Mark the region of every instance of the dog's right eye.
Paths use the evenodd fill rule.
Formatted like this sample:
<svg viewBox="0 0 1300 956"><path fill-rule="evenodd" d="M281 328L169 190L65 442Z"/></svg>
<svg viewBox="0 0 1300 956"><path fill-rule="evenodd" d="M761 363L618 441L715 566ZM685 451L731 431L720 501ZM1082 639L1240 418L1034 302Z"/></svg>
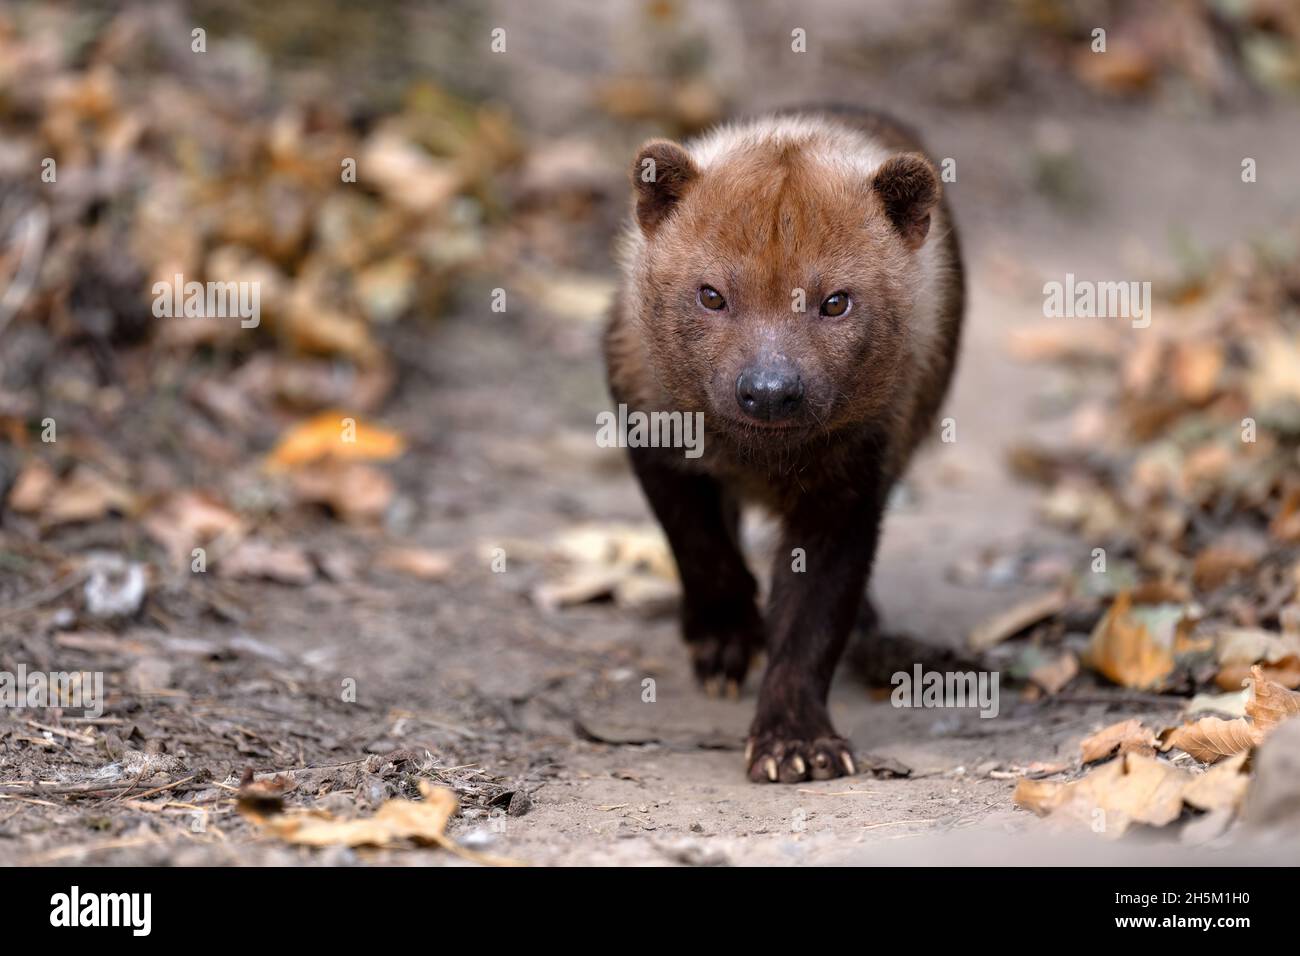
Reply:
<svg viewBox="0 0 1300 956"><path fill-rule="evenodd" d="M705 285L700 288L698 297L701 305L707 309L715 311L725 308L726 302L722 295L715 289L711 286Z"/></svg>

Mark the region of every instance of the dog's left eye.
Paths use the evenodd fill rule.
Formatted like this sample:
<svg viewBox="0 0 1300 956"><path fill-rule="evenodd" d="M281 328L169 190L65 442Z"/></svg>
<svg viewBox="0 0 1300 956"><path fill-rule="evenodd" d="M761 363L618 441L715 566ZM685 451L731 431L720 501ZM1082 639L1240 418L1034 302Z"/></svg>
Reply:
<svg viewBox="0 0 1300 956"><path fill-rule="evenodd" d="M710 286L705 285L700 288L698 295L699 302L707 309L713 311L717 311L723 309L726 305L725 299L717 290Z"/></svg>
<svg viewBox="0 0 1300 956"><path fill-rule="evenodd" d="M837 292L827 297L821 304L820 311L821 316L836 317L841 317L850 311L852 304L851 297L845 292Z"/></svg>

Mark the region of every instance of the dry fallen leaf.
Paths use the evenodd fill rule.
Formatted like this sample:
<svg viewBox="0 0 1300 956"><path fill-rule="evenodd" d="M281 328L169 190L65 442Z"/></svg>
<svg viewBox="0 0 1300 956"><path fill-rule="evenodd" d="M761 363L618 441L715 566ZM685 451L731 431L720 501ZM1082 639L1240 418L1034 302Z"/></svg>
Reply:
<svg viewBox="0 0 1300 956"><path fill-rule="evenodd" d="M1198 553L1195 559L1193 571L1193 579L1197 587L1204 590L1213 590L1252 570L1257 566L1261 556L1257 549L1249 548L1232 541L1224 541L1210 546Z"/></svg>
<svg viewBox="0 0 1300 956"><path fill-rule="evenodd" d="M284 796L297 789L297 783L289 774L278 774L256 779L252 768L247 768L242 776L237 794L237 808L241 814L260 824L268 817L284 811Z"/></svg>
<svg viewBox="0 0 1300 956"><path fill-rule="evenodd" d="M1130 752L1124 759L1125 772L1111 791L1098 797L1097 805L1118 810L1139 822L1162 826L1178 818L1182 809L1182 795L1188 781L1186 772L1164 761Z"/></svg>
<svg viewBox="0 0 1300 956"><path fill-rule="evenodd" d="M1013 796L1014 803L1041 816L1046 815L1064 803L1071 793L1068 783L1023 777L1018 780Z"/></svg>
<svg viewBox="0 0 1300 956"><path fill-rule="evenodd" d="M171 495L144 517L141 523L145 532L167 551L169 558L173 564L189 563L194 547L205 546L218 537L224 537L232 541L238 540L246 531L237 514L196 491L182 491Z"/></svg>
<svg viewBox="0 0 1300 956"><path fill-rule="evenodd" d="M1110 725L1084 739L1080 745L1082 762L1086 764L1109 757L1117 751L1121 755L1134 752L1149 756L1153 755L1156 742L1154 733L1143 726L1139 720L1131 719Z"/></svg>
<svg viewBox="0 0 1300 956"><path fill-rule="evenodd" d="M393 202L419 213L428 214L446 205L461 187L462 179L454 164L434 157L409 140L395 126L378 130L367 139L364 151L359 158L358 168L363 171L367 181L373 183Z"/></svg>
<svg viewBox="0 0 1300 956"><path fill-rule="evenodd" d="M1175 729L1165 737L1164 749L1173 748L1181 749L1203 763L1213 763L1223 758L1245 752L1256 746L1260 738L1258 731L1244 718L1229 720L1209 716Z"/></svg>
<svg viewBox="0 0 1300 956"><path fill-rule="evenodd" d="M1295 543L1300 541L1300 488L1295 488L1285 496L1269 525L1269 532L1274 538L1287 543Z"/></svg>
<svg viewBox="0 0 1300 956"><path fill-rule="evenodd" d="M410 839L423 844L444 845L449 842L444 834L446 826L457 807L456 797L450 789L433 786L424 780L418 784L425 801L419 802L402 799L391 799L385 802L372 817L350 820L337 820L311 815L276 815L259 821L264 830L290 843L312 846L368 846L389 847L401 840Z"/></svg>
<svg viewBox="0 0 1300 956"><path fill-rule="evenodd" d="M361 318L342 311L330 305L330 298L314 289L309 283L300 281L293 287L278 325L284 336L300 352L309 355L342 356L367 369L384 364L383 352L371 335L369 325Z"/></svg>
<svg viewBox="0 0 1300 956"><path fill-rule="evenodd" d="M651 524L593 523L568 529L555 538L547 552L549 557L565 566L560 574L535 588L532 597L537 605L548 611L611 597L621 606L647 614L653 614L673 606L680 591L675 564L663 533Z"/></svg>
<svg viewBox="0 0 1300 956"><path fill-rule="evenodd" d="M375 563L380 567L423 580L438 580L444 578L451 571L453 564L451 556L444 552L412 547L387 548L376 556Z"/></svg>
<svg viewBox="0 0 1300 956"><path fill-rule="evenodd" d="M1215 656L1221 668L1215 677L1215 683L1224 690L1235 691L1251 676L1251 668L1259 663L1266 678L1288 688L1300 687L1300 635L1293 633L1279 633L1256 628L1229 628L1217 633L1214 638Z"/></svg>
<svg viewBox="0 0 1300 956"><path fill-rule="evenodd" d="M1138 689L1149 689L1158 686L1174 669L1174 658L1172 650L1174 621L1169 613L1159 618L1150 613L1143 615L1132 607L1130 593L1122 592L1092 632L1086 663L1105 677L1122 686Z"/></svg>
<svg viewBox="0 0 1300 956"><path fill-rule="evenodd" d="M1048 617L1058 613L1065 608L1066 598L1065 592L1057 590L1032 598L1008 608L974 629L969 636L968 643L973 651L984 651L996 645Z"/></svg>
<svg viewBox="0 0 1300 956"><path fill-rule="evenodd" d="M1111 837L1122 835L1133 822L1163 827L1181 815L1184 791L1191 779L1190 775L1165 761L1130 752L1121 758L1102 764L1080 780L1061 783L1049 781L1020 780L1012 797L1015 803L1042 816L1051 814L1071 822L1096 828L1099 822L1102 833Z"/></svg>
<svg viewBox="0 0 1300 956"><path fill-rule="evenodd" d="M1255 728L1261 736L1269 733L1280 723L1292 717L1300 716L1300 694L1290 690L1268 679L1258 665L1252 668L1253 685L1251 694L1246 705L1246 714L1253 722Z"/></svg>
<svg viewBox="0 0 1300 956"><path fill-rule="evenodd" d="M544 610L551 611L561 608L585 603L610 596L625 574L624 570L616 566L606 566L587 564L573 569L560 578L542 583L535 588L532 595L534 602Z"/></svg>
<svg viewBox="0 0 1300 956"><path fill-rule="evenodd" d="M21 491L26 500L24 504L39 502L37 506L41 523L47 526L100 520L112 510L124 514L133 514L137 507L137 498L123 486L85 465L78 465L68 476L43 490L29 486ZM38 486L41 479L32 479Z"/></svg>
<svg viewBox="0 0 1300 956"><path fill-rule="evenodd" d="M1224 666L1215 676L1216 685L1226 690L1237 688L1250 678L1254 668L1258 666L1265 679L1287 688L1300 688L1300 656L1285 657L1273 663L1263 663L1256 665L1235 664Z"/></svg>
<svg viewBox="0 0 1300 956"><path fill-rule="evenodd" d="M291 481L295 495L303 502L327 506L333 513L345 521L366 522L377 520L384 515L396 492L395 483L383 472L365 463L331 461L310 469L297 470L293 473Z"/></svg>
<svg viewBox="0 0 1300 956"><path fill-rule="evenodd" d="M1104 55L1097 55L1086 47L1077 51L1073 61L1074 72L1082 82L1101 92L1111 94L1131 94L1145 89L1154 82L1158 74L1158 64L1154 55L1138 42L1115 38Z"/></svg>
<svg viewBox="0 0 1300 956"><path fill-rule="evenodd" d="M1300 655L1300 638L1291 634L1282 634L1258 628L1227 628L1215 634L1215 657L1220 666L1242 665L1249 666L1260 662L1274 663L1289 657Z"/></svg>
<svg viewBox="0 0 1300 956"><path fill-rule="evenodd" d="M26 514L39 512L55 488L57 483L53 470L44 462L35 458L20 471L9 493L8 506L16 512Z"/></svg>
<svg viewBox="0 0 1300 956"><path fill-rule="evenodd" d="M1183 796L1186 803L1199 810L1210 811L1226 809L1235 811L1241 804L1249 787L1250 775L1244 771L1250 754L1244 752L1221 761L1205 773L1194 778L1186 787Z"/></svg>
<svg viewBox="0 0 1300 956"><path fill-rule="evenodd" d="M328 411L293 426L280 440L267 459L269 468L280 470L313 464L323 461L393 460L405 451L405 442L399 434L362 421L353 415L338 411Z"/></svg>
<svg viewBox="0 0 1300 956"><path fill-rule="evenodd" d="M292 585L306 585L315 579L317 569L305 552L296 545L288 543L272 543L258 539L244 540L217 562L216 571L220 577L234 579L264 579Z"/></svg>
<svg viewBox="0 0 1300 956"><path fill-rule="evenodd" d="M1057 694L1075 678L1079 671L1079 661L1073 652L1066 650L1055 657L1048 659L1031 670L1028 676L1030 680L1048 694Z"/></svg>
<svg viewBox="0 0 1300 956"><path fill-rule="evenodd" d="M1214 396L1225 362L1225 349L1222 342L1211 340L1181 341L1175 348L1172 361L1172 382L1183 401L1193 405L1202 404Z"/></svg>

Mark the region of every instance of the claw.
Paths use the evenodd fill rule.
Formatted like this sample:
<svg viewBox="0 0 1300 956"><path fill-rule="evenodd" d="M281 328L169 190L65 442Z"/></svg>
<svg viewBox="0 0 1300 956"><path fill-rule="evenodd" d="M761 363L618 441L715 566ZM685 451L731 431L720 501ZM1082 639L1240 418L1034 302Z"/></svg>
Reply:
<svg viewBox="0 0 1300 956"><path fill-rule="evenodd" d="M754 743L752 739L746 741L746 744L744 754L744 760L747 767L752 764L753 753L754 749Z"/></svg>
<svg viewBox="0 0 1300 956"><path fill-rule="evenodd" d="M740 683L734 679L727 679L725 687L726 697L731 700L739 700L740 696Z"/></svg>
<svg viewBox="0 0 1300 956"><path fill-rule="evenodd" d="M806 771L806 764L802 757L796 754L793 759L792 764L795 773L802 776Z"/></svg>
<svg viewBox="0 0 1300 956"><path fill-rule="evenodd" d="M852 757L848 752L843 752L841 755L842 762L848 775L852 776L856 774L856 767Z"/></svg>
<svg viewBox="0 0 1300 956"><path fill-rule="evenodd" d="M703 682L703 688L707 696L715 699L720 696L720 683L718 678L714 677L708 677Z"/></svg>
<svg viewBox="0 0 1300 956"><path fill-rule="evenodd" d="M774 758L768 756L764 763L764 768L770 781L775 782L778 780L778 771L777 764Z"/></svg>

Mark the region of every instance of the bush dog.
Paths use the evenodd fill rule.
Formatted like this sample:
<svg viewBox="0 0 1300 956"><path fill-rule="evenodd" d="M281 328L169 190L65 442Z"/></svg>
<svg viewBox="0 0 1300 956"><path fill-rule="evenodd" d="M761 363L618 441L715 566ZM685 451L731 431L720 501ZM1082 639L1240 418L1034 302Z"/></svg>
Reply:
<svg viewBox="0 0 1300 956"><path fill-rule="evenodd" d="M656 139L642 146L632 167L635 208L623 251L623 277L604 340L608 380L614 400L643 413L704 413L705 439L697 458L667 447L630 447L633 470L671 546L683 585L682 626L697 678L709 692L736 696L756 654L768 656L744 758L751 781L793 782L856 773L851 748L830 723L827 700L832 677L862 603L887 499L918 443L932 428L953 371L965 296L959 249L937 168L908 129L879 113L829 108L780 113L719 128L683 145ZM766 505L782 523L765 615L758 611L756 582L741 552L737 526L741 503Z"/></svg>

